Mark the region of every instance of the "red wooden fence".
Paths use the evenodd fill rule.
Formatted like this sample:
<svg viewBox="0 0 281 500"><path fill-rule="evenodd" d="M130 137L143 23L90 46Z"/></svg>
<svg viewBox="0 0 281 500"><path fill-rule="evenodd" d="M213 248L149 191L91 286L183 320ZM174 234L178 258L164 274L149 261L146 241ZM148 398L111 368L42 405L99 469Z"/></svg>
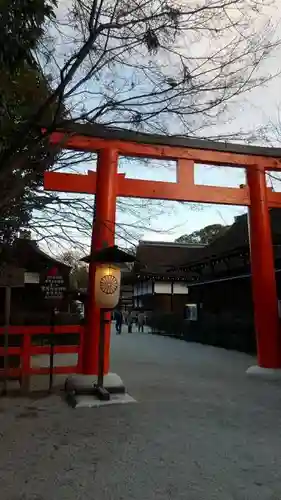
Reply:
<svg viewBox="0 0 281 500"><path fill-rule="evenodd" d="M31 366L31 362L32 356L50 354L51 347L48 345L46 346L32 345L32 336L54 336L54 342L57 334L64 335L74 334L79 335L80 340L78 345L54 345L54 354L69 354L78 353L78 361L76 365L72 366L54 366L53 374L64 374L77 373L81 370L84 327L79 325L58 325L54 327L46 326L10 326L8 330L9 334L9 341L12 335L22 336L21 345L16 347L8 346L8 356L14 355L20 357L20 366L16 368L9 368L6 375L9 377L23 379L33 374L48 374L50 371L49 367ZM5 352L5 347L0 346L0 356L4 356ZM3 327L0 327L0 336L4 335L5 331ZM3 367L0 371L0 376L5 375Z"/></svg>

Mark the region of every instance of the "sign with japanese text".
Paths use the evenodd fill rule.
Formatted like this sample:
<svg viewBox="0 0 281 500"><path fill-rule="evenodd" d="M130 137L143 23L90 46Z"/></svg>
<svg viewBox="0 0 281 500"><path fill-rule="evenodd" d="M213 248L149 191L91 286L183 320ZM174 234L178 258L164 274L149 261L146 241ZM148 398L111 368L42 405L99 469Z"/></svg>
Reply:
<svg viewBox="0 0 281 500"><path fill-rule="evenodd" d="M67 288L63 276L59 274L59 270L57 268L53 268L49 270L41 287L42 290L46 299L62 299Z"/></svg>

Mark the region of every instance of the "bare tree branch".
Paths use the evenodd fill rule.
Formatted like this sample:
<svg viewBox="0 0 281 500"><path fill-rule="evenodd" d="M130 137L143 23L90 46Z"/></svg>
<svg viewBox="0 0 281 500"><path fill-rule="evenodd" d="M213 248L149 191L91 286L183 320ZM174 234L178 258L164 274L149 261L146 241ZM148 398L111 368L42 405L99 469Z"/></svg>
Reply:
<svg viewBox="0 0 281 500"><path fill-rule="evenodd" d="M59 14L45 26L45 34L30 55L30 60L48 78L52 75L47 98L32 109L27 119L20 121L8 145L0 149L0 180L2 184L16 174L16 182L10 183L0 201L0 210L9 214L9 205L24 196L26 209L33 214L31 225L41 239L52 233L52 240L84 246L91 226L92 204L82 198L42 192L42 176L46 168L81 170L86 164L94 162L94 155L86 155L80 167L80 154L48 149L48 136L59 126L72 122L88 122L159 133L183 135L206 135L207 128L224 117L229 105L242 95L274 78L279 71L269 71L263 64L280 45L276 30L279 22L278 13L272 16L272 9L278 6L276 1L266 0L262 3L257 0L153 0L71 0L62 20ZM149 219L143 210L139 220L141 201L119 200L120 209L133 219L136 229L135 233L129 226L119 226L119 234L129 239L140 233L144 227L149 227ZM21 175L32 157L36 158L42 149L48 152L48 162L43 165L29 169L26 175ZM239 131L230 138L250 139ZM48 122L44 132L41 127L42 121ZM154 211L160 207L153 202ZM222 133L221 138L226 141L227 136Z"/></svg>

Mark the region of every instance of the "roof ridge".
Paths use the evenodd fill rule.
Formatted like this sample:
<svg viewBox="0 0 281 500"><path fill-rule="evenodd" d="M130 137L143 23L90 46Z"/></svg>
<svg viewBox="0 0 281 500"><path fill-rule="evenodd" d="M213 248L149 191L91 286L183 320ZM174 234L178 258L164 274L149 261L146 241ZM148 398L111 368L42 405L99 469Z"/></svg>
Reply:
<svg viewBox="0 0 281 500"><path fill-rule="evenodd" d="M139 240L139 246L157 246L161 247L161 246L165 247L169 247L169 246L173 247L186 248L202 248L206 246L205 244L195 243L191 243L171 242L163 241L143 240Z"/></svg>
<svg viewBox="0 0 281 500"><path fill-rule="evenodd" d="M192 137L185 135L170 135L152 134L144 132L139 132L129 129L114 127L109 127L102 124L86 123L75 123L69 120L56 130L68 133L100 138L107 140L116 140L155 145L177 147L193 149L197 149L246 155L274 158L281 158L281 148L264 146L251 145L243 143L214 140L204 138Z"/></svg>

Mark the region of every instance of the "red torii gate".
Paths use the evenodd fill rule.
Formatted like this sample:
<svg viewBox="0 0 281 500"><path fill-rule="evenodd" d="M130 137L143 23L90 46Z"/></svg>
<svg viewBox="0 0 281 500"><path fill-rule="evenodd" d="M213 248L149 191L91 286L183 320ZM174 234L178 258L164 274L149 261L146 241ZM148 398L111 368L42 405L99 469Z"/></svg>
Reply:
<svg viewBox="0 0 281 500"><path fill-rule="evenodd" d="M56 172L47 172L44 176L44 185L46 190L80 193L96 194L96 209L95 230L92 235L91 251L96 251L103 247L114 243L116 204L117 196L238 205L245 205L249 207L250 230L250 244L253 296L259 367L267 368L281 368L280 326L279 322L273 251L269 212L269 207L281 207L281 193L277 193L266 187L266 170L281 170L281 149L227 144L210 141L152 135L85 125L76 125L71 128L59 130L51 134L50 143L68 149L97 153L97 172L89 171L87 175ZM131 157L141 157L176 160L177 164L177 183L129 179L117 172L119 155ZM95 305L93 289L95 267L90 263L89 280L89 303L83 353L83 374L97 374L98 366L99 328L99 310ZM235 188L194 185L194 163L246 168L247 186ZM108 328L105 337L105 351L104 368L106 374L109 368L110 333Z"/></svg>

